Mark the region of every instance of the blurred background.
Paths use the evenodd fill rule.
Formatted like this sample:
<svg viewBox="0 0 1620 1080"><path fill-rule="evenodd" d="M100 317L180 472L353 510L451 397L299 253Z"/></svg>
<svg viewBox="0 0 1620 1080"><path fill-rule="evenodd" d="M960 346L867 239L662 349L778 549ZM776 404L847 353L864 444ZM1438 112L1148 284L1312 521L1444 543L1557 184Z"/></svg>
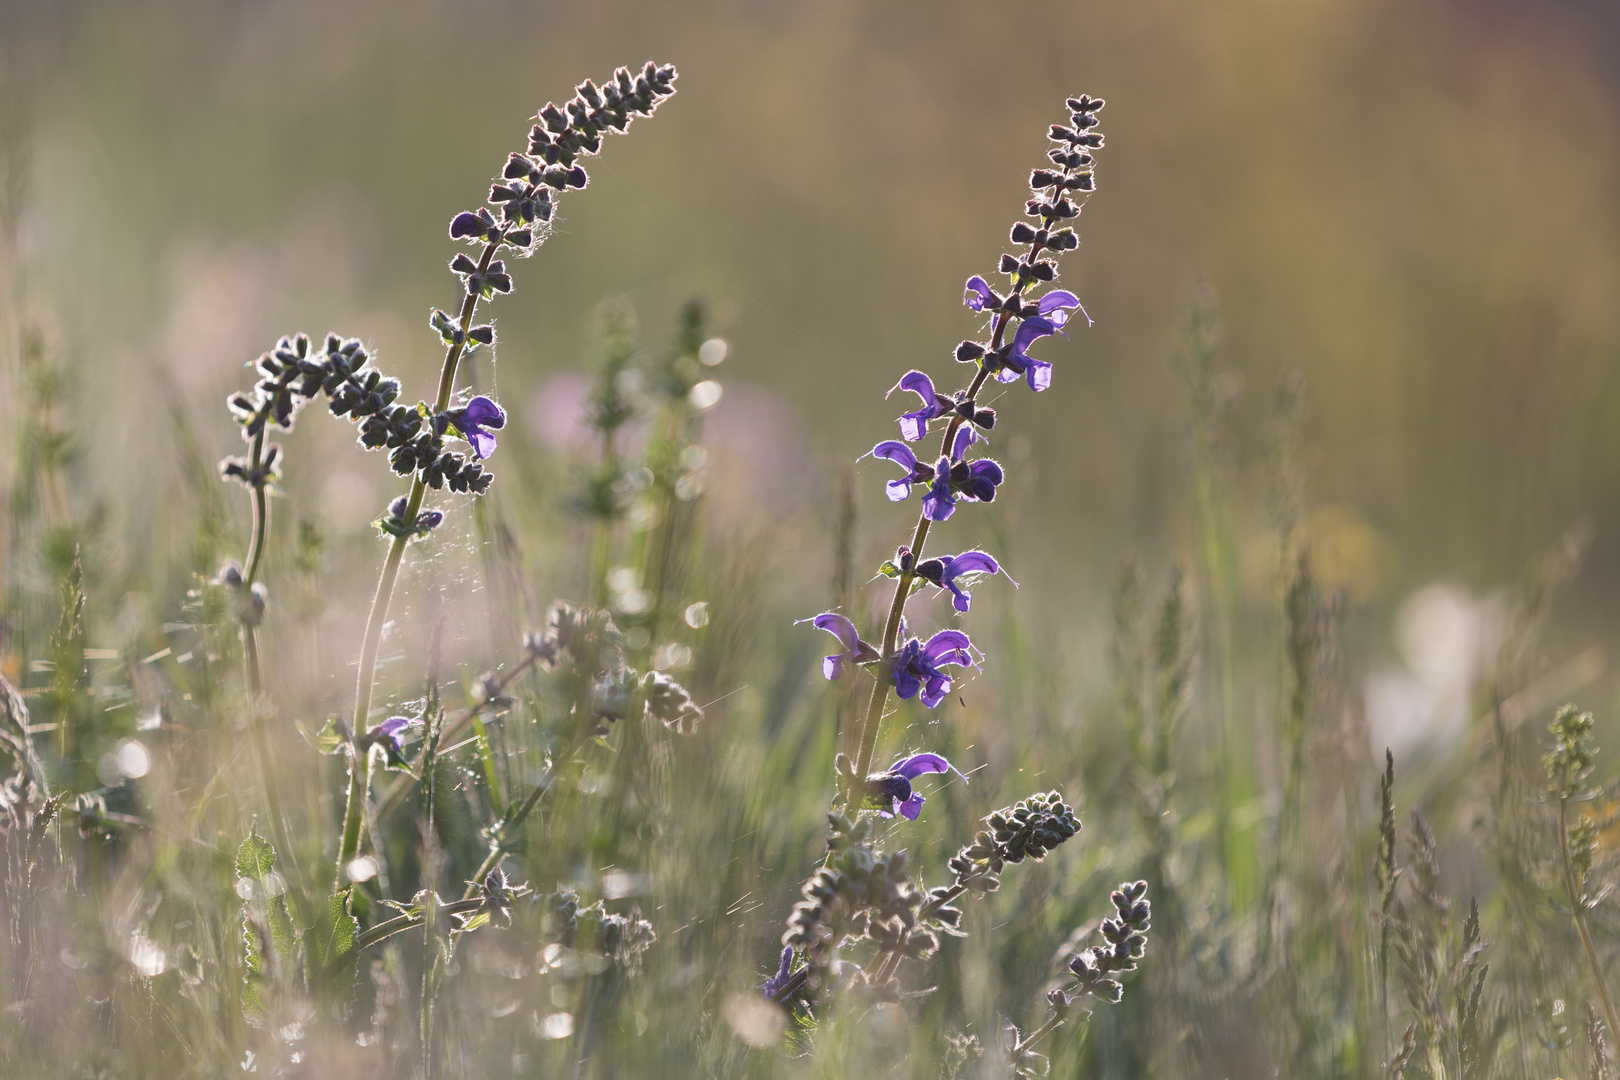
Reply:
<svg viewBox="0 0 1620 1080"><path fill-rule="evenodd" d="M729 2L45 3L0 0L0 356L4 362L0 486L12 491L4 670L19 686L51 677L31 664L57 617L67 523L87 582L87 646L108 649L180 615L206 557L241 553L247 502L207 477L239 438L222 402L279 334L359 335L411 395L428 397L441 353L426 316L456 300L445 222L476 203L537 107L622 64L676 63L679 94L627 138L611 140L536 257L515 266L516 294L493 304L500 345L470 376L508 407L493 497L517 538L514 621L535 625L550 600L590 588L567 510L603 300L633 311L646 350L664 349L689 298L707 303L707 333L726 342L721 398L702 420L713 474L704 497L707 560L751 572L751 642L710 711L717 753L731 712L769 743L791 716L821 716L817 635L790 626L838 596L840 527L854 545L852 610L877 612L887 594L864 581L910 530L912 509L881 498L889 465L858 463L846 509L839 479L903 411L882 394L912 366L954 387L950 350L978 326L959 301L964 279L993 270L1066 95L1106 97L1097 185L1062 273L1093 319L1036 350L1057 367L1051 392L1001 396L993 450L1011 474L1002 498L951 536L990 547L1024 587L985 582L973 614L992 664L959 702L907 722L914 748L951 723L967 758L998 753L997 785L1062 739L1072 800L1090 825L1124 750L1109 672L1116 567L1134 551L1155 590L1172 565L1191 575L1204 636L1185 767L1265 819L1283 785L1280 609L1300 547L1333 611L1339 689L1323 712L1369 801L1384 746L1414 765L1410 799L1462 807L1482 688L1524 612L1525 589L1559 553L1585 551L1523 664L1519 723L1575 696L1614 732L1620 514L1620 14L1596 0L1539 3L1233 0L1221 4ZM341 707L381 551L368 525L400 487L340 424L312 414L290 438L271 577L305 582L283 616L318 623L317 651L292 674L309 715ZM450 583L455 662L486 666L501 659L477 552L489 541L459 516L431 561L409 567L398 619ZM805 863L775 851L776 886L741 964L762 964ZM1209 779L1222 730L1253 739L1241 777ZM796 814L811 845L827 763ZM41 446L62 451L54 481L33 484ZM1457 879L1475 886L1491 874L1469 863ZM48 360L47 390L27 373Z"/></svg>

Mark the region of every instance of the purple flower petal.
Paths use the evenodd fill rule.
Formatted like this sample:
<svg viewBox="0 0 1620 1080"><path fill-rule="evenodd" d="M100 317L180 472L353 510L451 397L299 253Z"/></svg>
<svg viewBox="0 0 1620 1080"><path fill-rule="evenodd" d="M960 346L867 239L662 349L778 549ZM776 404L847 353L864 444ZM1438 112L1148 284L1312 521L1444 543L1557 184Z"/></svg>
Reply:
<svg viewBox="0 0 1620 1080"><path fill-rule="evenodd" d="M967 281L962 301L972 310L976 312L982 311L985 305L992 302L993 294L985 279L976 274Z"/></svg>
<svg viewBox="0 0 1620 1080"><path fill-rule="evenodd" d="M917 464L916 454L903 442L892 440L887 440L876 445L869 455L898 464L909 472L914 472Z"/></svg>
<svg viewBox="0 0 1620 1080"><path fill-rule="evenodd" d="M918 776L930 773L944 773L953 770L966 781L967 777L954 767L944 756L935 753L923 752L896 761L889 771L906 776L908 780L915 780Z"/></svg>
<svg viewBox="0 0 1620 1080"><path fill-rule="evenodd" d="M1043 295L1040 299L1037 313L1042 316L1051 316L1054 311L1061 311L1081 307L1080 303L1075 294L1066 290L1053 290Z"/></svg>
<svg viewBox="0 0 1620 1080"><path fill-rule="evenodd" d="M910 820L915 821L918 817L923 804L926 800L922 795L914 793L903 802L898 802L896 808L900 814Z"/></svg>
<svg viewBox="0 0 1620 1080"><path fill-rule="evenodd" d="M891 480L886 482L885 487L886 494L890 501L903 501L908 498L911 490L911 482L907 480Z"/></svg>
<svg viewBox="0 0 1620 1080"><path fill-rule="evenodd" d="M1027 358L1027 349L1036 341L1055 333L1058 329L1050 319L1037 316L1022 320L1014 339L1012 353L1021 358Z"/></svg>
<svg viewBox="0 0 1620 1080"><path fill-rule="evenodd" d="M936 708L949 694L952 683L950 677L943 674L930 676L918 698L924 706L930 709Z"/></svg>
<svg viewBox="0 0 1620 1080"><path fill-rule="evenodd" d="M1026 380L1033 391L1038 393L1050 387L1052 376L1052 363L1031 359L1026 376Z"/></svg>
<svg viewBox="0 0 1620 1080"><path fill-rule="evenodd" d="M942 561L946 564L944 574L947 579L970 573L997 573L1000 568L995 559L986 552L974 550L952 557L947 557Z"/></svg>
<svg viewBox="0 0 1620 1080"><path fill-rule="evenodd" d="M847 653L824 656L823 667L824 677L829 681L838 679L842 673L842 668L847 658Z"/></svg>
<svg viewBox="0 0 1620 1080"><path fill-rule="evenodd" d="M829 612L818 615L811 620L816 628L832 633L844 647L846 651L853 651L860 641L857 630L851 620L839 613Z"/></svg>
<svg viewBox="0 0 1620 1080"><path fill-rule="evenodd" d="M504 428L507 418L505 410L490 398L480 395L472 398L458 414L468 423L476 427L499 429ZM457 427L464 426L458 422Z"/></svg>
<svg viewBox="0 0 1620 1080"><path fill-rule="evenodd" d="M980 439L976 430L971 424L963 423L958 429L953 441L951 455L953 461L960 461L967 449Z"/></svg>
<svg viewBox="0 0 1620 1080"><path fill-rule="evenodd" d="M928 422L934 417L931 409L925 409L905 414L898 418L898 424L903 438L909 442L919 441L926 435Z"/></svg>
<svg viewBox="0 0 1620 1080"><path fill-rule="evenodd" d="M929 492L923 499L923 511L930 521L941 522L948 520L954 512L955 497L951 491L948 470L939 470L935 480L929 485Z"/></svg>
<svg viewBox="0 0 1620 1080"><path fill-rule="evenodd" d="M932 406L935 402L936 394L932 381L926 373L916 370L912 370L902 377L897 383L884 397L891 395L897 390L906 390L916 394L920 397L925 405Z"/></svg>
<svg viewBox="0 0 1620 1080"><path fill-rule="evenodd" d="M957 630L942 630L932 636L920 650L923 660L932 666L943 664L954 664L968 666L973 664L971 653L975 649L971 641L965 633Z"/></svg>
<svg viewBox="0 0 1620 1080"><path fill-rule="evenodd" d="M474 427L464 432L475 455L478 459L486 459L492 455L497 446L497 440L494 435L480 428Z"/></svg>

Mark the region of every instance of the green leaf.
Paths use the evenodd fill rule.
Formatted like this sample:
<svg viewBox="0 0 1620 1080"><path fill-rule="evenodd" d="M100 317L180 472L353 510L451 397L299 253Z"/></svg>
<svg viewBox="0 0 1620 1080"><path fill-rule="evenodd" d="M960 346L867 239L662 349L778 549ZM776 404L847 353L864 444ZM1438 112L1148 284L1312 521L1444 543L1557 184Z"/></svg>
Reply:
<svg viewBox="0 0 1620 1080"><path fill-rule="evenodd" d="M306 969L312 990L328 991L344 998L352 995L357 971L356 943L360 926L351 911L351 889L346 888L328 897L317 914L316 921L302 936Z"/></svg>
<svg viewBox="0 0 1620 1080"><path fill-rule="evenodd" d="M273 871L277 853L270 842L254 833L244 840L238 851L236 861L238 895L243 898L244 980L242 1001L244 1014L249 1023L257 1026L266 1022L277 999L288 989L296 947L296 931L286 905L285 882Z"/></svg>

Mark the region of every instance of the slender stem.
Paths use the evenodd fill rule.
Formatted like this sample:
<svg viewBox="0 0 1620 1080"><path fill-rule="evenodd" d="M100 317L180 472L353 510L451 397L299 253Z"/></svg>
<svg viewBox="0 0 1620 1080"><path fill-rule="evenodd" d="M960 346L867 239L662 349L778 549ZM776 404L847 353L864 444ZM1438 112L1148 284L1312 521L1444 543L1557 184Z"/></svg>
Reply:
<svg viewBox="0 0 1620 1080"><path fill-rule="evenodd" d="M503 839L519 827L538 804L544 795L554 784L558 763L568 761L582 741L575 739L563 753L553 760L528 796L498 824L498 832L492 842L490 850L470 880L464 898L469 899L480 889L487 875L499 865L505 853Z"/></svg>
<svg viewBox="0 0 1620 1080"><path fill-rule="evenodd" d="M404 532L392 541L368 616L358 672L353 730L356 737L365 731L369 715L377 658L388 609L410 533ZM370 788L371 754L350 752L350 780L345 818L337 864L337 881L341 883L343 869L358 853L361 834L362 809ZM462 341L447 346L433 412L439 413L448 409L465 340ZM419 474L413 479L403 520L412 523L420 512L426 488ZM480 292L469 289L461 307L459 324L464 331L469 327L480 296ZM505 235L504 229L500 236L487 242L478 264L478 274L486 272Z"/></svg>
<svg viewBox="0 0 1620 1080"><path fill-rule="evenodd" d="M397 934L421 925L423 921L422 914L403 914L374 926L357 937L354 950L360 951ZM478 911L484 904L483 897L439 903L436 908L441 914L450 915L465 914Z"/></svg>
<svg viewBox="0 0 1620 1080"><path fill-rule="evenodd" d="M870 772L890 683L882 670L893 658L904 608L915 575L914 571L902 571L897 581L886 623L878 675L862 723L853 783L857 787ZM920 560L931 523L925 512L919 515L910 547L914 560ZM959 414L952 417L945 430L941 444L941 457L949 454L951 443L964 419ZM990 371L989 366L982 363L967 391L966 400L974 402ZM1010 315L1004 311L998 315L994 328L990 351L999 350ZM860 806L859 790L850 790L845 805L852 807ZM1015 297L1023 289L1021 284L1014 292Z"/></svg>
<svg viewBox="0 0 1620 1080"><path fill-rule="evenodd" d="M1568 837L1568 796L1559 798L1558 820L1558 836L1563 880L1570 903L1573 918L1601 997L1610 1032L1620 1030L1617 1024L1615 1006L1585 918L1584 898L1581 894L1580 884L1576 881L1570 859Z"/></svg>
<svg viewBox="0 0 1620 1080"><path fill-rule="evenodd" d="M412 784L417 782L416 777L409 774L401 774L378 800L376 811L377 820L384 820L398 805ZM448 742L465 726L489 706L490 702L486 699L468 707L444 723L439 736L441 743ZM529 655L501 676L493 689L491 697L499 695L522 674L531 668L537 660L533 655ZM425 761L425 752L412 763L412 770L424 776Z"/></svg>
<svg viewBox="0 0 1620 1080"><path fill-rule="evenodd" d="M1016 1061L1017 1057L1029 1049L1035 1042L1060 1026L1064 1022L1062 1017L1054 1015L1027 1036L1012 1049L1010 1056Z"/></svg>
<svg viewBox="0 0 1620 1080"><path fill-rule="evenodd" d="M261 465L266 431L262 426L251 444L248 474L254 481L252 489L252 536L241 588L249 594L255 582L265 546L269 520L269 508L264 481L257 475ZM250 693L256 698L262 689L262 682L258 627L244 623L243 632L246 673Z"/></svg>

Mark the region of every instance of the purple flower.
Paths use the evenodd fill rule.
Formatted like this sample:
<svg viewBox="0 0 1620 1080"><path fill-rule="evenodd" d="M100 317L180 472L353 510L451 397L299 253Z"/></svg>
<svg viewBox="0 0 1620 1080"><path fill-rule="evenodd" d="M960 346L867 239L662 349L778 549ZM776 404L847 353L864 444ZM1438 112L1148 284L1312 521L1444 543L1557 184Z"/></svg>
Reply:
<svg viewBox="0 0 1620 1080"><path fill-rule="evenodd" d="M765 997L774 999L788 982L794 954L792 946L785 946L782 951L778 973L764 982L761 987L761 991Z"/></svg>
<svg viewBox="0 0 1620 1080"><path fill-rule="evenodd" d="M857 631L851 620L841 614L829 612L823 613L808 620L797 620L795 624L810 620L816 627L832 633L844 647L844 652L824 657L823 674L829 680L835 680L840 676L846 663L860 665L874 662L880 658L878 650L860 639Z"/></svg>
<svg viewBox="0 0 1620 1080"><path fill-rule="evenodd" d="M404 733L414 722L411 718L400 716L393 716L372 728L359 740L361 749L366 750L373 746L378 746L382 748L390 764L405 768L408 764L404 756Z"/></svg>
<svg viewBox="0 0 1620 1080"><path fill-rule="evenodd" d="M959 497L974 501L993 501L995 488L1003 482L1004 475L999 465L991 459L981 459L969 463L961 460L966 449L980 438L974 428L964 423L955 434L950 457L942 457L932 466L919 462L911 449L903 442L890 440L878 444L869 455L893 462L908 471L906 477L886 482L886 491L891 502L907 499L914 484L928 483L928 492L923 501L923 512L931 521L946 521L954 512L954 504Z"/></svg>
<svg viewBox="0 0 1620 1080"><path fill-rule="evenodd" d="M973 550L958 555L926 560L916 566L916 575L953 594L953 607L960 612L968 612L971 606L972 594L956 583L957 578L981 573L994 574L999 572L1011 579L999 566L995 559L983 551Z"/></svg>
<svg viewBox="0 0 1620 1080"><path fill-rule="evenodd" d="M1041 338L1061 333L1069 317L1069 309L1078 309L1091 322L1075 294L1064 290L1055 290L1044 295L1039 301L1038 314L1023 319L1016 332L1009 352L995 376L999 382L1011 382L1022 374L1033 391L1040 392L1050 386L1052 367L1050 363L1034 359L1027 354L1028 348Z"/></svg>
<svg viewBox="0 0 1620 1080"><path fill-rule="evenodd" d="M993 310L1001 306L1002 300L989 286L983 277L976 275L967 280L962 301L973 311L979 312L988 307Z"/></svg>
<svg viewBox="0 0 1620 1080"><path fill-rule="evenodd" d="M499 430L504 427L507 419L505 411L496 403L487 397L481 395L473 398L463 408L448 410L435 417L435 429L442 434L451 426L470 444L477 458L486 460L494 451L498 442L489 429Z"/></svg>
<svg viewBox="0 0 1620 1080"><path fill-rule="evenodd" d="M941 630L924 643L912 636L893 657L891 674L899 699L917 698L929 709L937 707L950 692L953 680L951 675L941 670L944 665L977 666L973 653L979 652L964 632L953 630Z"/></svg>
<svg viewBox="0 0 1620 1080"><path fill-rule="evenodd" d="M868 777L867 782L870 795L879 802L881 816L892 817L897 813L912 821L917 819L925 798L912 790L912 783L918 776L928 773L956 772L966 783L968 778L940 754L920 753L899 760L886 772Z"/></svg>
<svg viewBox="0 0 1620 1080"><path fill-rule="evenodd" d="M910 443L924 438L929 421L944 415L952 410L953 404L949 399L937 394L929 376L921 371L914 370L907 373L888 393L886 397L898 390L906 390L916 394L922 399L923 408L903 415L898 421L902 437Z"/></svg>

